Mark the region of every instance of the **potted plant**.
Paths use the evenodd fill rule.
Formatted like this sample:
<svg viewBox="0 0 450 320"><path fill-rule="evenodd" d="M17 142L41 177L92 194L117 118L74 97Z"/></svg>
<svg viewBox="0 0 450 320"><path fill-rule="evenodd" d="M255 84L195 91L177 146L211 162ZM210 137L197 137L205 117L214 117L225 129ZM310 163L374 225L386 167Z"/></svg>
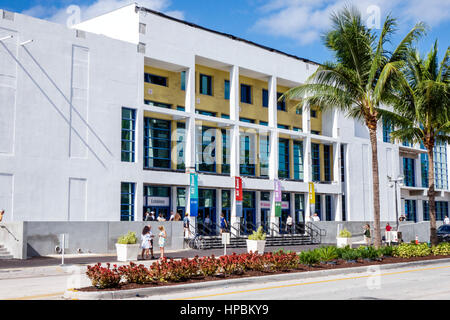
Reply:
<svg viewBox="0 0 450 320"><path fill-rule="evenodd" d="M253 253L258 252L259 254L263 254L264 252L265 245L266 241L266 235L263 231L263 230L262 226L260 226L257 231L253 231L253 234L248 236L247 243L247 249L248 253L253 252Z"/></svg>
<svg viewBox="0 0 450 320"><path fill-rule="evenodd" d="M350 246L351 248L352 243L351 236L352 238L352 234L345 228L339 232L339 233L336 239L337 239L337 247L341 248L346 246Z"/></svg>
<svg viewBox="0 0 450 320"><path fill-rule="evenodd" d="M138 259L139 250L140 246L137 242L137 238L135 232L128 232L127 234L122 236L118 238L116 245L117 259L119 261L134 261Z"/></svg>

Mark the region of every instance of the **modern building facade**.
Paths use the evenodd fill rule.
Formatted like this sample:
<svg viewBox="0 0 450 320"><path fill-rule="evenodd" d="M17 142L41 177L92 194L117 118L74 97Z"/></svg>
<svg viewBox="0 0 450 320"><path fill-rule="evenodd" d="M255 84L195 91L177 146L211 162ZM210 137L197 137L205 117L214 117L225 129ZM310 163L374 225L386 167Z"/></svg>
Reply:
<svg viewBox="0 0 450 320"><path fill-rule="evenodd" d="M277 225L290 214L299 223L312 213L308 192L310 182L315 183L315 210L323 221L373 221L370 143L367 130L362 123L336 111L328 112L305 108L300 101L277 101L285 91L302 83L317 69L317 63L262 46L233 36L204 28L133 4L76 25L74 29L18 14L0 10L0 206L6 209L5 221L140 221L148 209L169 217L170 211L189 212L190 194L190 173L198 173L198 225L202 225L207 216L215 222L223 212L234 225L244 224L249 230L259 226ZM381 220L388 221L403 213L412 221L427 220L426 183L427 158L420 147L389 142L389 124L379 124L379 155ZM436 176L438 183L438 220L448 213L448 145L436 146ZM242 177L243 203L242 217L236 217L235 177ZM281 181L282 197L282 217L275 217L274 181ZM405 184L397 192L398 208L395 207L394 189L389 186L388 177L405 176Z"/></svg>

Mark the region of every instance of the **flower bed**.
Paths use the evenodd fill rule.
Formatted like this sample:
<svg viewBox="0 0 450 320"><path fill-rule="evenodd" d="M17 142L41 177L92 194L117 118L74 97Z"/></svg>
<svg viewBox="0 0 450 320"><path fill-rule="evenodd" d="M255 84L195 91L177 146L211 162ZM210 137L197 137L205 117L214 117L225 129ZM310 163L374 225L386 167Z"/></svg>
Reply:
<svg viewBox="0 0 450 320"><path fill-rule="evenodd" d="M430 249L427 244L404 244L394 247L384 247L377 250L372 247L360 247L356 249L347 248L325 247L299 253L279 251L274 253L265 253L261 255L256 253L234 254L217 258L213 256L207 257L177 260L165 259L153 263L149 268L132 263L119 267L114 264L112 269L109 264L103 268L100 263L92 267L88 266L87 275L92 283L92 287L77 289L81 291L120 290L154 286L164 286L182 283L189 283L201 281L209 281L222 279L277 274L287 272L300 272L360 266L447 258L450 254L450 243L444 243Z"/></svg>

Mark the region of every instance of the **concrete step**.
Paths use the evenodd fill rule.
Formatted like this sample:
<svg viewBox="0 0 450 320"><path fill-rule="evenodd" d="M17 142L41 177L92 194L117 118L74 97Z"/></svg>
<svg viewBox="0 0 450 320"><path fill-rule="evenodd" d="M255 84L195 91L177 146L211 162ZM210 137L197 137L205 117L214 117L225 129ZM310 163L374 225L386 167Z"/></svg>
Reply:
<svg viewBox="0 0 450 320"><path fill-rule="evenodd" d="M0 260L13 259L13 255L7 254L0 254Z"/></svg>
<svg viewBox="0 0 450 320"><path fill-rule="evenodd" d="M8 252L9 251L5 248L0 248L0 254L7 254Z"/></svg>

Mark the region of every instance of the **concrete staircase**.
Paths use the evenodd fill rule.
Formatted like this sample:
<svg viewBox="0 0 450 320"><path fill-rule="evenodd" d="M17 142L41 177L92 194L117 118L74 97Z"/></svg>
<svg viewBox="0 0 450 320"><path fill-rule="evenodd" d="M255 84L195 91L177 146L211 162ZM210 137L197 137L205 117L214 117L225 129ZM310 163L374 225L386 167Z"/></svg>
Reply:
<svg viewBox="0 0 450 320"><path fill-rule="evenodd" d="M13 254L12 256L4 246L0 244L0 260L11 259L13 259Z"/></svg>

